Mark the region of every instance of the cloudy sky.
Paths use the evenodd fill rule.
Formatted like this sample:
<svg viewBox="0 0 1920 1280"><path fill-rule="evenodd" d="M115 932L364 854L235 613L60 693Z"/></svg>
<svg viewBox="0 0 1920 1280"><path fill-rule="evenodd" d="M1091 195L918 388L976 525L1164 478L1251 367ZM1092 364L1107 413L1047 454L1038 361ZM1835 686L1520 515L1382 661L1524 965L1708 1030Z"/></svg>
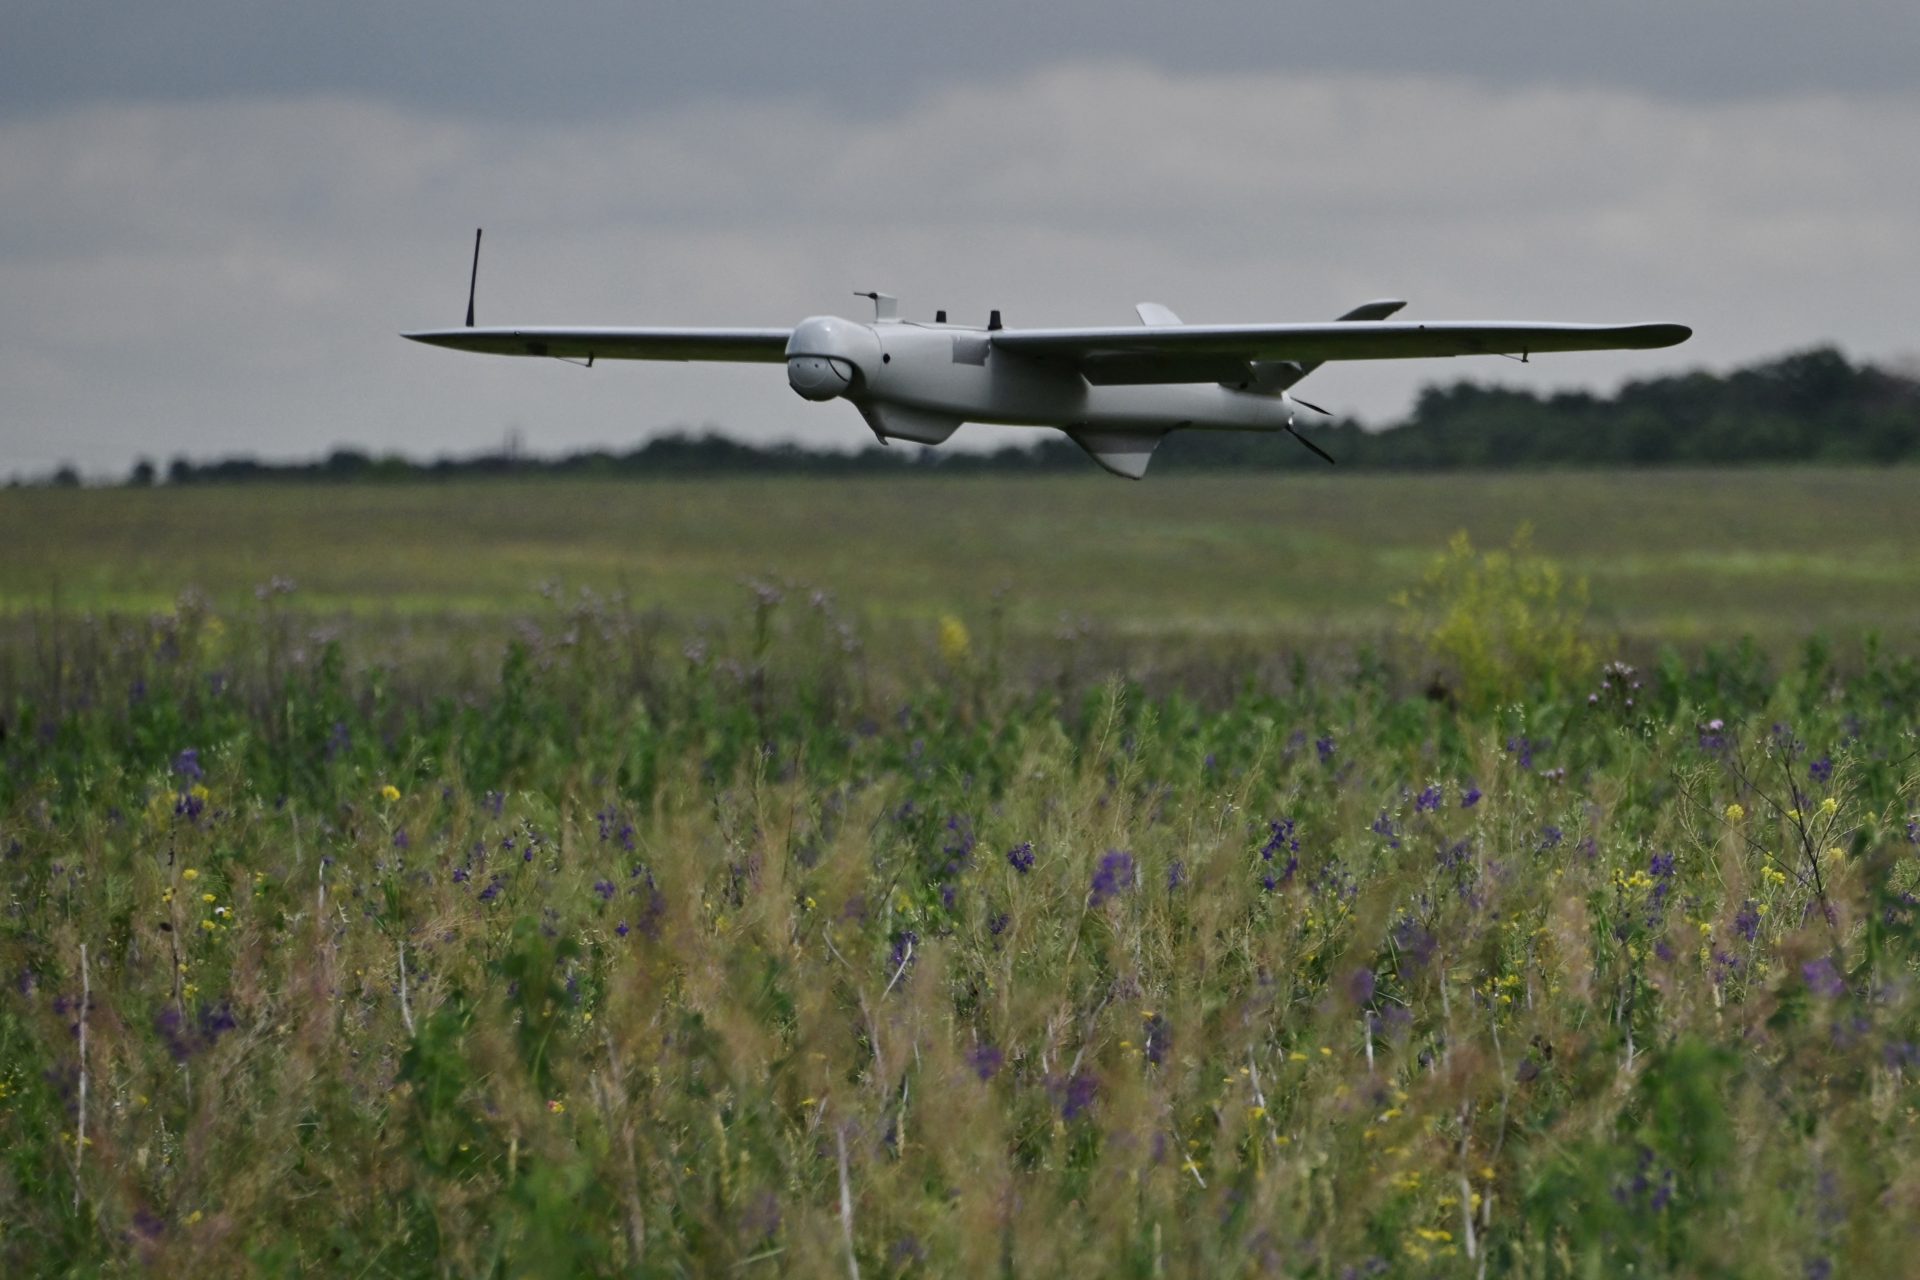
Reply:
<svg viewBox="0 0 1920 1280"><path fill-rule="evenodd" d="M819 311L864 314L853 289L896 292L907 312L1051 324L1129 322L1134 301L1159 300L1193 321L1314 320L1375 296L1408 297L1410 318L1689 322L1697 338L1670 352L1325 367L1304 390L1318 403L1390 422L1424 383L1461 377L1596 387L1679 367L1723 367L1830 340L1860 359L1920 360L1910 292L1920 267L1920 8L1908 0L1546 0L1220 0L1216 3L840 0L700 4L175 0L163 5L7 0L0 67L0 477L68 462L110 476L141 454L312 456L341 443L424 456L490 449L514 431L539 452L631 443L677 426L856 448L871 439L850 407L799 402L776 367L613 364L594 369L463 355L400 342L397 331L460 321L473 226L488 228L478 299L481 323L786 324Z"/></svg>

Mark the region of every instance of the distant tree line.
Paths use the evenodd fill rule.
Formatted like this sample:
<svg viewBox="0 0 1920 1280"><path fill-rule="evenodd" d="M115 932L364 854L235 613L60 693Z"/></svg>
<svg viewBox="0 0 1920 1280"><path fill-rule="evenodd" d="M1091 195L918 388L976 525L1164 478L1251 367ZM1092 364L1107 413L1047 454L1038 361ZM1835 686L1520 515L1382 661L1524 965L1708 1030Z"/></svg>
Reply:
<svg viewBox="0 0 1920 1280"><path fill-rule="evenodd" d="M1700 371L1630 382L1608 397L1580 391L1549 394L1463 382L1426 388L1405 421L1379 431L1346 419L1322 424L1306 413L1298 425L1345 467L1375 470L1433 470L1814 462L1843 463L1920 462L1920 379L1848 359L1833 347L1819 347L1723 374ZM986 452L872 446L853 452L811 449L791 444L755 445L716 434L667 433L626 452L591 450L543 460L506 452L423 462L342 447L313 462L268 462L241 456L202 462L176 457L163 471L143 458L127 480L132 485L254 481L368 482L491 476L657 476L735 474L967 473L1080 469L1090 464L1078 447L1057 432L1036 432L1033 443ZM1155 455L1154 471L1318 468L1326 465L1295 442L1274 434L1190 431L1173 433ZM79 473L65 466L41 483L78 485Z"/></svg>

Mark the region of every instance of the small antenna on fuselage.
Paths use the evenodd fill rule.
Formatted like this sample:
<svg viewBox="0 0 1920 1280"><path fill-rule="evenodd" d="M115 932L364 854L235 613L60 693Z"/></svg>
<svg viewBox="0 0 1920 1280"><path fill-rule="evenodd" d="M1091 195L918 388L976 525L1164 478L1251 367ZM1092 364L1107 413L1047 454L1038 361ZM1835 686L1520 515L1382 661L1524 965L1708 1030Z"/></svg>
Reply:
<svg viewBox="0 0 1920 1280"><path fill-rule="evenodd" d="M477 272L480 250L482 229L477 228L476 233L468 303L465 321L466 327L475 327L475 294L477 287Z"/></svg>

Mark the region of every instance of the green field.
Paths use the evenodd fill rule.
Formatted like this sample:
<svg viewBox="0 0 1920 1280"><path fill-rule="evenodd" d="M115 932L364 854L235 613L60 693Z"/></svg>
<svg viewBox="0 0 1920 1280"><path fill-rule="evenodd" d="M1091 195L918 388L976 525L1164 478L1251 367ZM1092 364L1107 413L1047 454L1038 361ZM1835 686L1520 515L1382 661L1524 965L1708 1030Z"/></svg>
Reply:
<svg viewBox="0 0 1920 1280"><path fill-rule="evenodd" d="M1920 520L1905 471L1439 477L724 481L0 492L0 1275L577 1276L581 1275L1542 1277L1911 1275L1920 1201ZM1530 522L1536 553L1497 550Z"/></svg>
<svg viewBox="0 0 1920 1280"><path fill-rule="evenodd" d="M0 491L0 606L156 610L190 585L230 605L276 574L292 577L307 609L363 613L500 615L530 608L538 583L624 593L633 604L691 618L734 609L742 579L770 577L828 591L867 620L926 622L947 611L979 621L999 603L1012 630L1041 634L1080 619L1121 632L1169 637L1366 635L1388 624L1390 600L1459 529L1481 546L1503 546L1521 523L1532 524L1536 547L1591 584L1593 626L1645 639L1699 642L1750 634L1773 647L1821 630L1845 638L1870 630L1904 644L1920 636L1920 472L1800 469L1498 475L1163 478L1130 485L1104 477L695 480L664 482L516 482L378 486L241 486L146 491Z"/></svg>

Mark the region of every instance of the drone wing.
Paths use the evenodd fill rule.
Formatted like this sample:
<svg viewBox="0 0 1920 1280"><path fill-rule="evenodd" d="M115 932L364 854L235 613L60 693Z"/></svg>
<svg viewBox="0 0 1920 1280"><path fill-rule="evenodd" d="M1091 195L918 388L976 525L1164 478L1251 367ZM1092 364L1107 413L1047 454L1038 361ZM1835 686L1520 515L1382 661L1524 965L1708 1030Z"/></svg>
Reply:
<svg viewBox="0 0 1920 1280"><path fill-rule="evenodd" d="M489 354L546 357L580 360L611 359L783 363L790 329L565 327L461 328L404 333L405 338L437 346Z"/></svg>
<svg viewBox="0 0 1920 1280"><path fill-rule="evenodd" d="M1691 336L1691 328L1677 324L1622 325L1454 322L1410 323L1359 319L1323 323L1267 325L1164 325L1063 329L1005 329L992 334L993 349L1075 367L1092 382L1102 384L1221 382L1233 385L1257 378L1261 369L1284 363L1303 369L1327 361L1503 354L1523 358L1535 353L1656 348L1678 344Z"/></svg>

